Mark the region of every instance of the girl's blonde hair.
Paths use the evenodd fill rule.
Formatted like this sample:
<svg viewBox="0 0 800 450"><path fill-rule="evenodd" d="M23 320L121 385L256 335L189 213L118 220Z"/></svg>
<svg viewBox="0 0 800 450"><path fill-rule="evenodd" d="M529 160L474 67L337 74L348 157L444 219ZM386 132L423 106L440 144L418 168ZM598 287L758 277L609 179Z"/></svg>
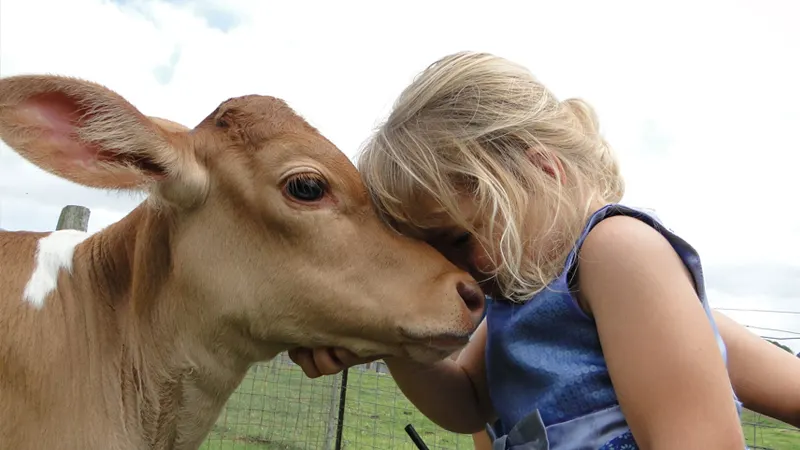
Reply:
<svg viewBox="0 0 800 450"><path fill-rule="evenodd" d="M563 270L565 261L595 204L617 202L623 197L624 186L615 157L598 130L598 121L592 108L582 100L570 99L560 102L525 68L503 58L485 53L462 52L447 56L428 67L401 94L388 118L365 145L358 161L359 169L378 209L393 227L423 230L432 227L436 211L419 206L432 200L439 210L473 235L495 257L496 276L504 295L515 301L524 301L545 287ZM464 195L474 196L480 217L489 218L488 228L479 233L474 223L459 210L459 201ZM542 170L543 164L553 169L550 174Z"/></svg>

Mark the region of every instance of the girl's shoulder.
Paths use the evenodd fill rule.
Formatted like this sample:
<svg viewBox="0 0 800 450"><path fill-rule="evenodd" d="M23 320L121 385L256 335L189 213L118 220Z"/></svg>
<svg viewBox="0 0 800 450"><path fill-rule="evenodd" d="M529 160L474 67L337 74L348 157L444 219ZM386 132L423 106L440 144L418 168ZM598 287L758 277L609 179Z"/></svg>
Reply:
<svg viewBox="0 0 800 450"><path fill-rule="evenodd" d="M664 224L653 209L638 208L617 204L609 204L597 210L588 220L583 231L566 260L561 280L568 286L581 310L590 315L591 308L581 291L585 291L586 286L580 287L580 280L586 268L580 269L579 262L589 260L602 260L605 276L613 275L621 281L627 280L631 282L646 267L664 265L677 256L691 278L702 303L706 303L705 281L699 254L694 247Z"/></svg>
<svg viewBox="0 0 800 450"><path fill-rule="evenodd" d="M583 246L591 233L595 241L602 239L610 244L638 244L630 241L634 239L641 239L643 235L653 237L652 231L648 234L648 227L660 235L669 243L687 265L693 266L699 264L699 255L695 249L662 221L654 209L648 208L628 206L614 203L606 205L594 212L587 221L582 232L575 244L565 263L565 274L574 270Z"/></svg>

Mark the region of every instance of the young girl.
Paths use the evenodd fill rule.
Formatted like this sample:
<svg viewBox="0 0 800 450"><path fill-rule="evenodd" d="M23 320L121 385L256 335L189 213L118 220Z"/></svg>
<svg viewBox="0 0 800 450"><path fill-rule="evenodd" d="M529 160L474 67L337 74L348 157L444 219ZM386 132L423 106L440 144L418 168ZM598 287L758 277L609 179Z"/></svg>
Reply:
<svg viewBox="0 0 800 450"><path fill-rule="evenodd" d="M702 270L697 252L650 213L618 204L625 189L615 156L600 134L593 109L580 100L559 101L523 67L490 54L460 53L443 58L427 69L400 95L388 120L369 141L358 164L378 209L398 232L426 240L475 277L490 297L486 318L456 361L448 360L424 367L404 359L386 358L386 363L402 391L423 414L445 429L466 434L482 430L486 423L495 423L495 449L745 449L738 413L741 409L726 371L726 350L706 300ZM332 373L357 362L345 353L321 350L292 353L307 373Z"/></svg>

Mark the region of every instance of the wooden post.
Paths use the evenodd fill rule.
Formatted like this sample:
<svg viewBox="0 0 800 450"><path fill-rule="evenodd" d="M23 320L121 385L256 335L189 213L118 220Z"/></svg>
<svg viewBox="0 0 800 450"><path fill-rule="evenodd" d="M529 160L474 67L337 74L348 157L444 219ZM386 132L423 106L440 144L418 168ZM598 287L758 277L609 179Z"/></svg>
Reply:
<svg viewBox="0 0 800 450"><path fill-rule="evenodd" d="M74 205L67 205L62 210L57 225L56 230L71 229L87 232L90 215L90 210L86 207Z"/></svg>

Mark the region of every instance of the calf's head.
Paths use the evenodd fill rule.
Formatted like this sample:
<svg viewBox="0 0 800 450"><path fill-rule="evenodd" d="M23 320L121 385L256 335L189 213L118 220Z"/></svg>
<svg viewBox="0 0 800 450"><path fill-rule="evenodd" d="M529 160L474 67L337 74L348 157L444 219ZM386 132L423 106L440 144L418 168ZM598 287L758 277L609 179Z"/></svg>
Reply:
<svg viewBox="0 0 800 450"><path fill-rule="evenodd" d="M146 189L150 194L147 202L140 206L148 220L169 223L169 239L153 243L147 253L164 262L160 285L139 287L162 301L182 302L181 310L190 314L173 320L195 320L199 326L215 327L226 323L256 343L296 346L339 345L364 356L380 354L407 355L422 360L441 358L461 345L473 329L483 307L483 296L473 279L427 245L395 234L382 224L373 209L358 172L346 156L278 98L254 95L226 100L192 130L163 119L147 117L119 95L100 85L78 79L52 76L15 76L0 80L0 138L34 164L61 177L86 186L109 189Z"/></svg>

